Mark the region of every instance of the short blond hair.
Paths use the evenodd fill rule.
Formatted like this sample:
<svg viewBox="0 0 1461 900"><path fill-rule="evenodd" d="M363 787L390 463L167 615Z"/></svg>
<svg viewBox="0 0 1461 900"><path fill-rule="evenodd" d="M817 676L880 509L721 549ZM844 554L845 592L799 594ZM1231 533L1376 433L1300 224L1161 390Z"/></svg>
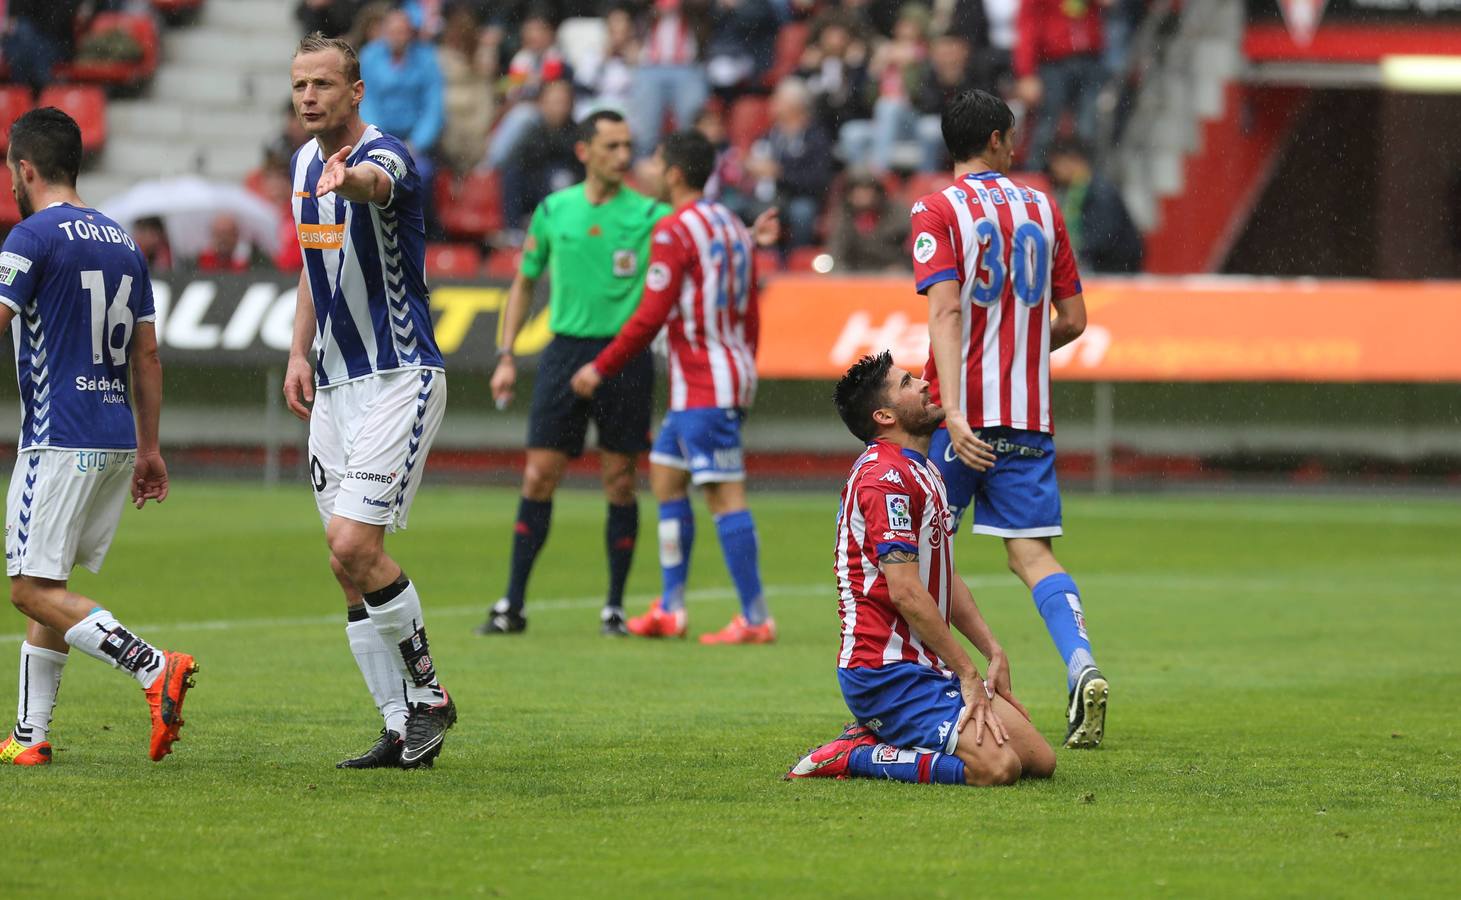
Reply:
<svg viewBox="0 0 1461 900"><path fill-rule="evenodd" d="M343 39L325 36L322 32L317 31L302 38L297 46L294 57L333 49L341 54L344 63L343 70L347 83L352 84L361 80L361 72L358 56L353 46Z"/></svg>

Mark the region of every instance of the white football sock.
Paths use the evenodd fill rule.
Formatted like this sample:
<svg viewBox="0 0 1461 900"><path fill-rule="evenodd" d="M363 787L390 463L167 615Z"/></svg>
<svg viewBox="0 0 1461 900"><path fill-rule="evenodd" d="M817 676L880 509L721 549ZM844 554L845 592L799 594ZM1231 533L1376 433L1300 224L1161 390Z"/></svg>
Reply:
<svg viewBox="0 0 1461 900"><path fill-rule="evenodd" d="M408 713L404 681L395 664L390 651L381 639L375 626L368 618L347 622L346 633L351 651L388 730L404 735Z"/></svg>
<svg viewBox="0 0 1461 900"><path fill-rule="evenodd" d="M136 679L144 689L151 687L164 670L165 654L120 625L110 612L99 607L65 633L65 641L72 647L92 657L124 671Z"/></svg>
<svg viewBox="0 0 1461 900"><path fill-rule="evenodd" d="M368 615L381 640L387 648L400 676L405 680L407 699L410 704L436 705L444 701L445 695L438 682L429 650L420 601L414 585L403 573L396 582L380 590L364 594Z"/></svg>
<svg viewBox="0 0 1461 900"><path fill-rule="evenodd" d="M19 744L33 746L47 740L50 725L63 670L69 654L35 646L23 641L21 647L20 658L18 707L14 735Z"/></svg>

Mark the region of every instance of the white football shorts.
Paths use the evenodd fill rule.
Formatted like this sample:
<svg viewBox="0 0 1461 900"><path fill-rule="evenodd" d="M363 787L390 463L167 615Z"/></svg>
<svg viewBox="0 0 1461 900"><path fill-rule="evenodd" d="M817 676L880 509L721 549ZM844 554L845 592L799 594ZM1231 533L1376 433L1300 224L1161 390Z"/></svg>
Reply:
<svg viewBox="0 0 1461 900"><path fill-rule="evenodd" d="M444 415L447 393L445 373L434 368L391 371L317 390L310 420L310 475L320 516L326 526L333 515L386 527L388 531L405 530L412 501L424 475L426 459Z"/></svg>
<svg viewBox="0 0 1461 900"><path fill-rule="evenodd" d="M94 573L100 570L112 541L129 493L136 457L134 450L77 450L52 448L20 451L10 484L7 501L5 544L8 576L24 575L59 581L67 581L74 566L80 565Z"/></svg>

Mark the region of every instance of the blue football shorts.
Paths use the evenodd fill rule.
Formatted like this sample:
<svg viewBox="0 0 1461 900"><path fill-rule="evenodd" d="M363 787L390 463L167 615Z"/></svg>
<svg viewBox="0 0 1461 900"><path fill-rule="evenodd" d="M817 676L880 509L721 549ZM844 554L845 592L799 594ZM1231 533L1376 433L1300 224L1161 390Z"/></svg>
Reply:
<svg viewBox="0 0 1461 900"><path fill-rule="evenodd" d="M959 680L951 674L914 662L900 662L878 668L838 668L838 677L845 702L857 721L874 732L881 741L905 749L953 753L958 742L957 721L964 707Z"/></svg>
<svg viewBox="0 0 1461 900"><path fill-rule="evenodd" d="M740 410L720 408L699 408L667 412L649 457L652 463L689 471L692 483L698 485L715 482L744 481L745 473L740 431L743 414Z"/></svg>
<svg viewBox="0 0 1461 900"><path fill-rule="evenodd" d="M1041 432L997 427L980 429L977 434L995 449L997 461L987 472L976 472L955 456L947 430L941 427L932 437L928 458L938 467L946 483L950 508L958 521L972 500L974 507L973 532L1008 538L1057 536L1062 534L1062 511L1055 466L1055 448L1052 436Z"/></svg>

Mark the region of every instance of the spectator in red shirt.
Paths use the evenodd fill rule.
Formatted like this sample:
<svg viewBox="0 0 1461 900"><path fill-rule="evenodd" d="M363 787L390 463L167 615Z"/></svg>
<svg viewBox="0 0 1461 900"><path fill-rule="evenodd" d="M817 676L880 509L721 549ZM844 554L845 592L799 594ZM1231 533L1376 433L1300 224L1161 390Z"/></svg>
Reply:
<svg viewBox="0 0 1461 900"><path fill-rule="evenodd" d="M1088 144L1095 140L1097 95L1106 78L1103 62L1103 13L1113 0L1023 0L1019 7L1014 63L1019 98L1038 114L1026 162L1028 168L1037 169L1044 167L1046 151L1064 115L1068 110L1074 114L1077 135Z"/></svg>
<svg viewBox="0 0 1461 900"><path fill-rule="evenodd" d="M194 266L199 272L214 273L234 273L246 271L252 263L253 250L247 243L242 241L239 223L231 213L219 213L210 224L210 243L198 256Z"/></svg>

